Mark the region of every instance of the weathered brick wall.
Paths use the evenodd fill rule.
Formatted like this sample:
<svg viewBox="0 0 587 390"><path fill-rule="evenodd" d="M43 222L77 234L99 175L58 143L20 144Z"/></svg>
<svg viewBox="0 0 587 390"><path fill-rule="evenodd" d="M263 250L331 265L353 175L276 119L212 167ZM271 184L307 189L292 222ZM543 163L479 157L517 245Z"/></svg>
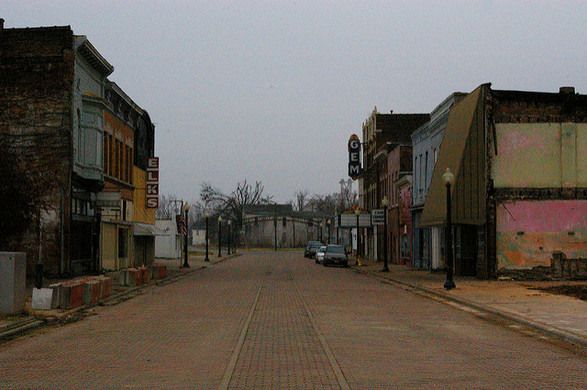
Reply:
<svg viewBox="0 0 587 390"><path fill-rule="evenodd" d="M28 174L33 175L50 207L43 217L43 256L47 274L58 274L61 257L61 214L64 221L63 231L65 264L68 263L68 247L72 152L72 93L74 78L73 34L70 27L52 27L50 28L8 29L0 30L0 135L18 149L24 162L23 170ZM26 250L28 260L28 274L32 275L33 266L37 259L39 247L37 226L33 226L25 236L15 238L6 250Z"/></svg>

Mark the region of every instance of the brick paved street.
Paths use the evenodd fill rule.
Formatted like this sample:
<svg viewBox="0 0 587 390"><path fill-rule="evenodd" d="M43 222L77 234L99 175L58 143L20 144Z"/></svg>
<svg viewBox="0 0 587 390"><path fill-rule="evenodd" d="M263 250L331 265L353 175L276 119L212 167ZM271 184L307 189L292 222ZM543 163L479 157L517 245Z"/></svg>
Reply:
<svg viewBox="0 0 587 390"><path fill-rule="evenodd" d="M144 294L115 306L97 308L94 315L72 324L46 330L0 345L0 388L205 388L258 389L349 388L358 389L385 388L583 388L587 382L587 360L554 345L481 319L461 310L411 293L343 268L322 267L294 252L247 254L193 273L171 284L147 289Z"/></svg>

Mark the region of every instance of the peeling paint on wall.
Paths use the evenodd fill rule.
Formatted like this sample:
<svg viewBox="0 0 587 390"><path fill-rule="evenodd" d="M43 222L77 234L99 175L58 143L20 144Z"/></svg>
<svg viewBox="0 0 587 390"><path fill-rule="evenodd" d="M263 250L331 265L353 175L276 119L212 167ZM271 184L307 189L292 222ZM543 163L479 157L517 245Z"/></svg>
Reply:
<svg viewBox="0 0 587 390"><path fill-rule="evenodd" d="M569 257L587 257L587 200L546 200L544 201L510 201L500 203L497 207L497 253L498 269L507 268L531 268L537 266L549 266L553 251L562 251Z"/></svg>

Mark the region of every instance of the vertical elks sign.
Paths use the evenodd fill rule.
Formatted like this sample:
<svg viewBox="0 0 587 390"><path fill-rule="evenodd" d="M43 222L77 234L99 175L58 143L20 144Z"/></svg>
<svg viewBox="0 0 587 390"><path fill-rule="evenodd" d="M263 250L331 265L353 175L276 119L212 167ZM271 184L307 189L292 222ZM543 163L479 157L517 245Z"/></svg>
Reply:
<svg viewBox="0 0 587 390"><path fill-rule="evenodd" d="M152 157L148 159L147 169L146 188L146 208L158 208L159 204L159 157Z"/></svg>
<svg viewBox="0 0 587 390"><path fill-rule="evenodd" d="M348 168L348 174L354 181L360 176L361 172L360 151L361 147L361 143L359 138L356 134L352 134L349 139L348 144L349 159Z"/></svg>

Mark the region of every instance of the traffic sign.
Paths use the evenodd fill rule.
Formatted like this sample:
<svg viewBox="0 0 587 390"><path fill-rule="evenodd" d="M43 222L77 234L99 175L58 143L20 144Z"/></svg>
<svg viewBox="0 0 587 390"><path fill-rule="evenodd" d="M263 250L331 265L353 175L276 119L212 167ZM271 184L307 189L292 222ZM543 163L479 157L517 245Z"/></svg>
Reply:
<svg viewBox="0 0 587 390"><path fill-rule="evenodd" d="M375 209L371 211L372 220L372 224L375 225L384 225L385 223L385 210L383 209Z"/></svg>
<svg viewBox="0 0 587 390"><path fill-rule="evenodd" d="M340 214L340 228L353 228L357 227L357 218L356 214L347 214ZM371 227L371 215L366 212L359 214L359 227Z"/></svg>

